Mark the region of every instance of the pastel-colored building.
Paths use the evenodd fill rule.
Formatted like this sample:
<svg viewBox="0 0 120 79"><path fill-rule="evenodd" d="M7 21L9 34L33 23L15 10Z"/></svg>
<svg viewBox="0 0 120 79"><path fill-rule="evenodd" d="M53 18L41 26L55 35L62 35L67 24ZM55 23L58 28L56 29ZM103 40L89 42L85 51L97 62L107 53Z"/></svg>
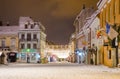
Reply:
<svg viewBox="0 0 120 79"><path fill-rule="evenodd" d="M19 50L21 53L20 57L21 56L20 60L24 62L26 62L28 55L29 57L30 62L39 62L40 60L40 58L44 58L44 55L45 51L44 53L45 48L46 36L45 31L45 27L39 22L35 22L29 17L20 17L19 22L20 27L19 25L19 31L18 36L19 34L19 41L20 39L19 44Z"/></svg>
<svg viewBox="0 0 120 79"><path fill-rule="evenodd" d="M45 28L40 22L36 22L31 19L33 18L27 17L20 17L19 20L19 25L17 26L9 26L9 23L8 26L0 26L0 51L5 52L16 52L17 54L17 58L19 62L40 62L40 58L43 58L44 56L45 51L46 39Z"/></svg>
<svg viewBox="0 0 120 79"><path fill-rule="evenodd" d="M102 31L102 36L104 39L104 45L102 49L101 48L102 56L101 54L102 58L102 62L101 63L105 65L110 67L114 67L118 65L120 63L119 59L120 61L120 50L119 52L120 48L120 44L119 46L120 38L119 40L120 36L120 0L99 0L99 2L97 4L99 12L100 24L100 28L105 31L106 31L107 27L106 29L106 21L110 26L110 28L115 28L113 29L117 31L116 32L118 32L118 41L119 42L115 41L116 37L113 38L115 39L112 39L109 37L108 36L105 32L104 34L102 30L101 33ZM114 31L113 33L109 35L111 36L111 35L115 36L117 36L116 35Z"/></svg>

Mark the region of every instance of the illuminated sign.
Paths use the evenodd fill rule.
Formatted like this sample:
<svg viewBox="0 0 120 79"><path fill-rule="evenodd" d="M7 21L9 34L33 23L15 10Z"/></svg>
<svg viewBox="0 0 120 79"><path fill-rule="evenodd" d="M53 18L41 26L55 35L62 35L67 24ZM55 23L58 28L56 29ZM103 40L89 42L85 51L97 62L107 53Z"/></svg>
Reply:
<svg viewBox="0 0 120 79"><path fill-rule="evenodd" d="M37 50L35 49L22 49L21 53L22 52L31 52L29 53L37 52Z"/></svg>

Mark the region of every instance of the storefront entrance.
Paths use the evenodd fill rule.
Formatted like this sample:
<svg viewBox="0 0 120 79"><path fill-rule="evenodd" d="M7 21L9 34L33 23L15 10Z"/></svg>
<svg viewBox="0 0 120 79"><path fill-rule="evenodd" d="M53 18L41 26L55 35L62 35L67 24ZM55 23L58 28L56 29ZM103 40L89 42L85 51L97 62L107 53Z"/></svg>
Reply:
<svg viewBox="0 0 120 79"><path fill-rule="evenodd" d="M8 54L7 58L8 56L7 60L10 62L16 62L17 58L17 53L15 52L6 53Z"/></svg>
<svg viewBox="0 0 120 79"><path fill-rule="evenodd" d="M39 55L39 53L21 53L21 58L20 56L21 62L33 63L31 62L38 62L40 58L41 57L37 55Z"/></svg>
<svg viewBox="0 0 120 79"><path fill-rule="evenodd" d="M35 49L34 51L31 49L27 50L29 49L25 50L26 49L22 50L22 51L19 56L19 57L21 61L22 62L31 63L35 63L40 62L40 54L38 52L37 53Z"/></svg>

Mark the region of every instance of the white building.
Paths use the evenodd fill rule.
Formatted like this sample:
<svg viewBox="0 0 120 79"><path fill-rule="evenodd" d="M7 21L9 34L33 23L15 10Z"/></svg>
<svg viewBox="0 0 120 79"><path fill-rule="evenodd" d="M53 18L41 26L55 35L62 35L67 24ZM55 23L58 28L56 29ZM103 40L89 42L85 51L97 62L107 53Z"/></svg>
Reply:
<svg viewBox="0 0 120 79"><path fill-rule="evenodd" d="M44 45L42 45L43 43L41 42L41 38L44 38L44 43L45 41L46 35L44 32L40 32L46 29L43 29L44 26L39 22L35 22L29 17L20 17L19 22L19 30L18 34L19 38L19 47L20 55L20 59L22 62L26 62L28 60L30 62L36 62L40 60L40 55L41 57L44 52L40 51L45 49L42 48L44 47L43 46L45 46L45 42Z"/></svg>

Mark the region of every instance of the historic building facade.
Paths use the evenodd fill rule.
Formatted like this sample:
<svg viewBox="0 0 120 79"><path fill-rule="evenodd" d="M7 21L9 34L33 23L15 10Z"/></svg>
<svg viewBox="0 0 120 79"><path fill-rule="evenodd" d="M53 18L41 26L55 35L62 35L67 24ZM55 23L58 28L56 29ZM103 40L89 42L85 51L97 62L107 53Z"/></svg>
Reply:
<svg viewBox="0 0 120 79"><path fill-rule="evenodd" d="M17 53L17 57L18 61L23 62L39 62L41 57L44 57L44 53L46 41L45 27L39 22L35 22L29 17L20 17L19 22L19 26L0 26L0 50L3 52L7 52L7 53L11 52L15 52Z"/></svg>
<svg viewBox="0 0 120 79"><path fill-rule="evenodd" d="M105 31L109 28L106 27L107 22L109 25L111 29L112 27L115 31L111 34L110 35L110 36L105 33L104 34L102 30L101 32L103 33L102 36L104 39L104 45L102 51L103 52L102 56L103 58L101 63L110 67L112 67L117 66L120 62L119 63L120 57L120 50L119 52L120 48L120 43L119 45L120 38L119 40L120 36L120 0L99 0L99 2L97 4L99 12L100 22L100 28ZM116 36L117 33L119 35L113 39L109 38L112 36ZM115 41L116 40L118 41Z"/></svg>
<svg viewBox="0 0 120 79"><path fill-rule="evenodd" d="M45 27L39 22L35 22L29 17L20 17L19 24L20 25L19 28L19 34L18 32L19 38L19 51L21 52L20 59L21 61L26 62L26 59L27 61L29 57L29 62L37 62L35 61L39 62L41 57L42 59L44 56L45 44L46 40Z"/></svg>
<svg viewBox="0 0 120 79"><path fill-rule="evenodd" d="M16 56L15 52L16 53L18 53L18 28L19 30L18 26L0 26L0 53L4 53L4 61L1 61L0 59L0 62L4 62L4 65L7 61L8 53L13 52L14 52L14 54L10 54L13 56ZM13 59L13 60L10 61L17 61Z"/></svg>
<svg viewBox="0 0 120 79"><path fill-rule="evenodd" d="M18 28L19 30L18 26L0 26L0 51L4 52L9 51L17 51L18 53L18 33L17 35L18 31Z"/></svg>
<svg viewBox="0 0 120 79"><path fill-rule="evenodd" d="M89 8L85 8L85 6L83 6L83 8L80 13L76 18L74 22L75 30L75 34L76 44L75 48L76 46L75 51L80 50L84 50L85 53L86 51L89 45L90 47L91 45L91 32L89 28L87 26L87 22L90 18L90 17L94 12L95 11L93 7ZM89 60L87 58L86 58L86 60ZM79 55L78 53L76 56ZM77 59L76 59L77 61L79 60ZM86 62L87 63L89 62L86 61Z"/></svg>
<svg viewBox="0 0 120 79"><path fill-rule="evenodd" d="M46 51L45 57L46 56L47 57L49 62L63 61L66 61L69 56L71 52L70 45L62 45L48 44L47 42L46 48L45 52Z"/></svg>
<svg viewBox="0 0 120 79"><path fill-rule="evenodd" d="M74 22L75 29L76 43L76 47L77 49L81 49L87 45L88 43L88 39L86 38L87 34L86 35L84 27L86 23L88 18L93 14L94 10L93 8L86 8L84 6L80 13L76 18Z"/></svg>

